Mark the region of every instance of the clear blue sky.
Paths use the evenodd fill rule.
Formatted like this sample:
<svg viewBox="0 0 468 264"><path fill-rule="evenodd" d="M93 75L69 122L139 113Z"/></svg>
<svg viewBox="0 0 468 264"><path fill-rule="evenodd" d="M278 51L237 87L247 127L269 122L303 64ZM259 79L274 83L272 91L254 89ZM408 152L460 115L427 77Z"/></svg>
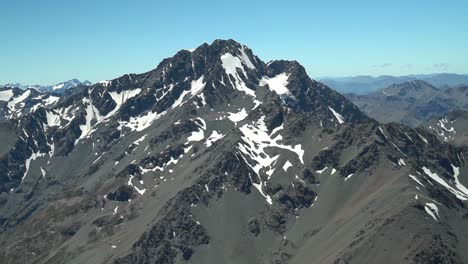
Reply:
<svg viewBox="0 0 468 264"><path fill-rule="evenodd" d="M407 0L380 1L376 0L338 1L331 0L311 1L267 1L247 0L227 1L215 0L201 1L180 0L162 1L82 0L78 1L56 0L4 0L0 7L0 83L19 82L26 84L51 84L72 78L87 79L94 81L114 78L126 73L140 73L154 68L163 58L171 56L181 49L195 47L204 42L210 43L216 38L232 38L250 47L262 60L281 59L295 59L304 65L312 77L333 76L428 73L443 72L468 73L468 0L431 1Z"/></svg>

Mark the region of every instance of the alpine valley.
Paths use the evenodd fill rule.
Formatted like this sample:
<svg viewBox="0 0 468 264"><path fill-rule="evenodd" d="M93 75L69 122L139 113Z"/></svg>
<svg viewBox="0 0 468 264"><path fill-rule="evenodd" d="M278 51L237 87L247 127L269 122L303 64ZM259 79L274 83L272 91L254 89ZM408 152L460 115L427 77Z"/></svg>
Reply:
<svg viewBox="0 0 468 264"><path fill-rule="evenodd" d="M451 114L430 124L413 128L397 123L382 124L363 113L348 99L325 85L309 78L304 68L297 62L280 60L265 63L247 47L232 40L217 40L210 44L204 44L192 51L182 50L172 57L163 60L154 70L141 74L128 74L116 79L69 89L62 93L5 87L0 89L0 263L108 263L118 264L149 263L267 263L284 264L321 263L468 263L468 169L466 144L453 144L447 133L452 125L464 131L466 113ZM432 88L421 82L409 88Z"/></svg>

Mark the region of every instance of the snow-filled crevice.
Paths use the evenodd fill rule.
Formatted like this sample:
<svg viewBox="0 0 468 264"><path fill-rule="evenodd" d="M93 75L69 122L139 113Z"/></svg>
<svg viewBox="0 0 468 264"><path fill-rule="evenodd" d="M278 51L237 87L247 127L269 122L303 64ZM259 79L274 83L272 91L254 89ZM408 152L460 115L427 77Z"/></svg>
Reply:
<svg viewBox="0 0 468 264"><path fill-rule="evenodd" d="M280 143L280 141L284 138L279 134L273 137L273 133L269 134L267 127L264 121L264 115L260 119L252 124L245 124L239 128L242 134L241 139L243 140L238 144L237 148L244 159L256 174L259 183L252 182L252 183L266 199L268 203L272 203L271 198L263 192L263 188L267 182L262 180L261 173L267 174L268 180L275 170L275 165L280 155L273 156L267 153L267 148L280 148L291 152L298 156L299 161L303 164L303 159L304 151L301 145L299 144L293 147Z"/></svg>
<svg viewBox="0 0 468 264"><path fill-rule="evenodd" d="M227 76L232 76L234 79L234 84L229 77L229 80L234 88L247 94L248 95L255 97L255 91L247 87L247 86L238 72L237 69L241 70L244 76L248 76L246 72L241 59L240 58L229 53L227 53L221 56L222 66L224 69Z"/></svg>

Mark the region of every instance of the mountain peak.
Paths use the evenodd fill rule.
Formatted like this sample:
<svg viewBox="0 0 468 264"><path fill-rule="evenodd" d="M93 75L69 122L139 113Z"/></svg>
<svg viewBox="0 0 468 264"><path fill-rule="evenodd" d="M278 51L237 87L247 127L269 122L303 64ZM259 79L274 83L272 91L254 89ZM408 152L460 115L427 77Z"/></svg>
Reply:
<svg viewBox="0 0 468 264"><path fill-rule="evenodd" d="M211 46L223 46L223 47L227 46L237 48L239 48L244 45L240 43L233 39L217 39L212 42Z"/></svg>
<svg viewBox="0 0 468 264"><path fill-rule="evenodd" d="M406 82L399 84L393 84L383 90L383 93L387 95L410 96L420 95L420 96L425 94L422 93L429 92L427 93L433 92L437 92L440 90L425 81L421 80L413 80L411 81Z"/></svg>
<svg viewBox="0 0 468 264"><path fill-rule="evenodd" d="M235 97L248 95L248 98L257 104L261 103L264 92L273 92L288 100L282 100L288 107L307 112L320 111L327 115L331 114L329 106L341 113L350 120L359 119L363 116L347 99L324 85L313 80L307 75L305 68L296 61L276 60L265 63L254 54L250 48L231 39L223 40L214 40L211 44L204 43L192 51L185 50L179 51L172 57L164 59L157 68L142 75L136 75L133 79L134 87L150 87L157 90L162 94L173 95L173 101L188 92L192 82L204 82L203 93L207 102L212 106L219 103L224 104ZM113 86L118 83L127 85L129 79L124 76L115 81L109 81L103 84ZM159 109L164 112L165 107Z"/></svg>
<svg viewBox="0 0 468 264"><path fill-rule="evenodd" d="M404 85L410 85L414 87L424 87L422 86L430 87L436 89L438 89L427 82L423 80L418 79L416 80L411 81L401 84Z"/></svg>
<svg viewBox="0 0 468 264"><path fill-rule="evenodd" d="M210 44L203 44L191 52L184 50L165 60L154 70L141 74L129 74L88 87L80 86L63 94L33 94L32 90L0 90L0 109L6 109L12 128L1 126L0 169L0 224L1 228L0 253L5 263L59 262L68 263L115 263L218 263L286 263L291 256L297 262L337 263L349 260L349 256L357 256L356 264L363 259L385 262L388 256L361 246L377 245L371 249L389 247L388 239L382 239L382 234L397 232L410 239L398 241L397 259L412 259L410 245L429 245L422 250L445 253L456 237L426 239L428 231L451 228L445 218L453 207L455 215L461 215L464 206L455 200L457 196L468 200L468 195L457 180L464 161L459 150L440 142L426 130L413 130L397 124L382 125L366 117L351 102L335 91L309 78L304 68L296 61L275 60L265 64L245 46L231 40L218 40ZM423 228L416 232L401 225L408 221ZM320 245L335 245L337 236L341 242L325 253ZM360 252L376 254L364 259ZM363 242L353 234L367 236ZM340 253L331 259L330 251ZM213 214L220 220L212 222ZM247 254L235 254L240 250Z"/></svg>

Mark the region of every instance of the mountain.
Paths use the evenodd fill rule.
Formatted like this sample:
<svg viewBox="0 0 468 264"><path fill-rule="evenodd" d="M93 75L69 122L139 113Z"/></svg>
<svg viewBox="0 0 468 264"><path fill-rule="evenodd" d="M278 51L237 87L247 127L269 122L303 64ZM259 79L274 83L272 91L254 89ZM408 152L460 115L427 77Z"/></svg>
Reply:
<svg viewBox="0 0 468 264"><path fill-rule="evenodd" d="M442 140L458 145L463 146L468 146L468 111L459 110L455 110L442 117L432 119L426 124L423 125L437 135L441 141Z"/></svg>
<svg viewBox="0 0 468 264"><path fill-rule="evenodd" d="M35 89L41 92L45 92L62 93L67 90L71 88L74 88L81 85L88 86L92 85L92 83L88 81L86 81L82 82L76 79L74 79L67 81L63 82L53 85L49 86L33 85L23 85L18 83L1 85L0 87L9 88L19 88L24 90L31 89Z"/></svg>
<svg viewBox="0 0 468 264"><path fill-rule="evenodd" d="M398 84L394 84L382 90L365 95L346 94L347 98L349 99L368 115L383 123L395 122L400 123L414 127L425 123L434 118L444 116L450 112L458 109L463 110L468 110L468 86L460 86L456 88L448 89L438 88L420 80Z"/></svg>
<svg viewBox="0 0 468 264"><path fill-rule="evenodd" d="M468 75L444 73L438 74L425 74L401 76L391 76L385 75L376 77L368 76L342 77L331 77L319 78L318 80L338 91L342 93L351 93L361 95L365 95L376 91L393 84L402 84L408 82L419 80L422 80L429 83L434 86L445 89L462 85L468 85Z"/></svg>
<svg viewBox="0 0 468 264"><path fill-rule="evenodd" d="M0 88L0 122L5 121L11 119L16 119L33 112L42 107L50 107L56 104L60 98L60 94L48 93L44 93L40 92L36 89L30 88L23 90L19 88L9 88Z"/></svg>
<svg viewBox="0 0 468 264"><path fill-rule="evenodd" d="M467 263L468 257L465 248L468 242L467 179L468 167L465 161L467 149L448 144L422 127L414 129L398 124L381 124L365 115L345 97L321 83L308 78L304 68L297 62L280 60L264 63L247 47L232 40L217 40L210 44L204 44L192 51L183 50L161 62L154 70L141 74L129 74L62 95L56 104L39 108L31 113L6 120L0 127L2 142L0 149L0 263L371 263Z"/></svg>
<svg viewBox="0 0 468 264"><path fill-rule="evenodd" d="M92 85L92 83L88 81L86 81L82 82L76 79L72 79L72 80L67 81L56 84L52 86L46 86L41 88L40 90L44 92L49 92L62 93L67 90L81 85L88 86Z"/></svg>

